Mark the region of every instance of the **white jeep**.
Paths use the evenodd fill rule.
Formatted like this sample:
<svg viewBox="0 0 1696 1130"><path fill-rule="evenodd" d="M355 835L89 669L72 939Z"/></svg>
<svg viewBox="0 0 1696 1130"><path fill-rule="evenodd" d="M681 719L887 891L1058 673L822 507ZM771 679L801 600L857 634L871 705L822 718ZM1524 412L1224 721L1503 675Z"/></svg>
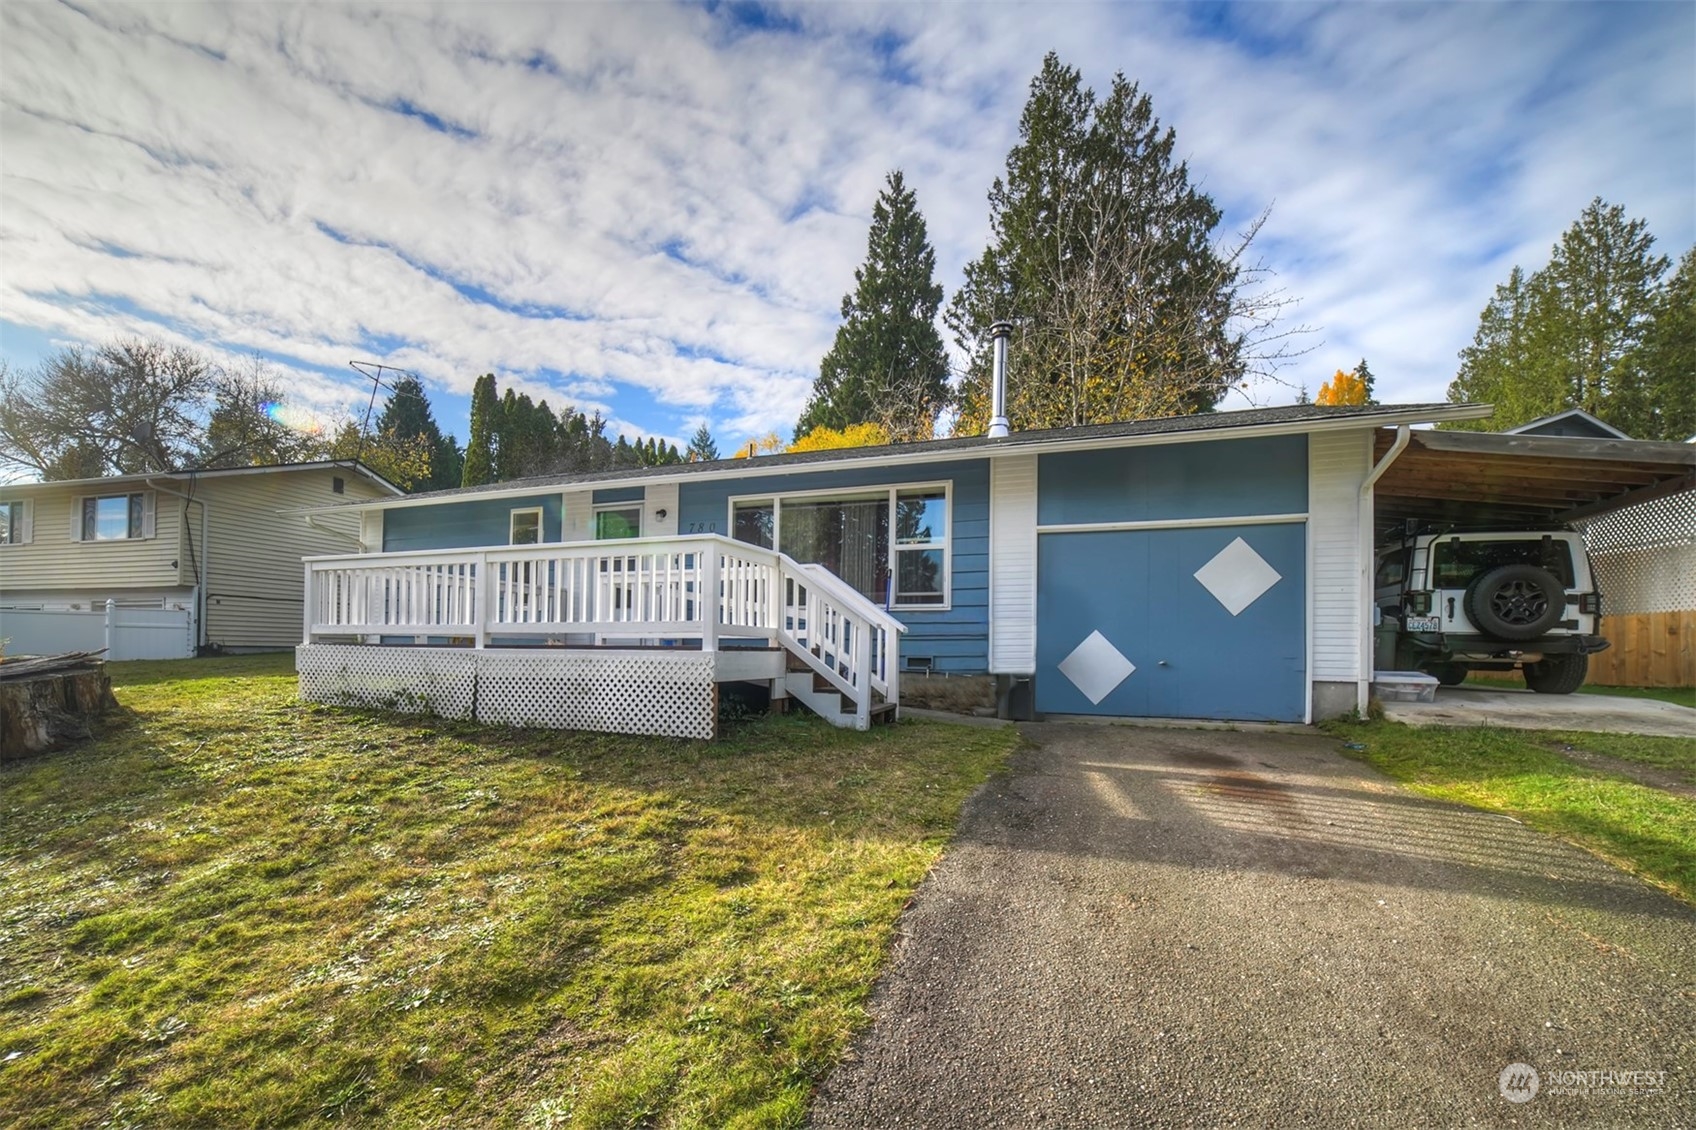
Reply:
<svg viewBox="0 0 1696 1130"><path fill-rule="evenodd" d="M1445 685L1459 685L1470 671L1521 670L1527 686L1538 693L1571 694L1585 681L1589 655L1610 646L1600 634L1600 600L1581 535L1573 530L1544 530L1475 532L1449 531L1414 533L1381 547L1377 553L1376 600L1380 615L1377 667L1428 672Z"/></svg>

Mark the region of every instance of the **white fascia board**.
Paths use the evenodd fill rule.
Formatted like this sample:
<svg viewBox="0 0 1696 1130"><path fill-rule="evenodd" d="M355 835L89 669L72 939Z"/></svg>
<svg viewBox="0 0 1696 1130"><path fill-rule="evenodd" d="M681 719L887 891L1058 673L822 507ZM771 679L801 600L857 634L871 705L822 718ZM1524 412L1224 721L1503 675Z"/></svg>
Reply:
<svg viewBox="0 0 1696 1130"><path fill-rule="evenodd" d="M364 466L350 461L329 460L305 463L229 468L150 472L66 480L15 482L0 485L0 493L36 493L61 488L85 489L105 485L146 484L159 481L190 481L208 478L268 473L283 473L339 469L359 474L399 496L405 496L401 489ZM315 509L337 509L350 503L340 503Z"/></svg>
<svg viewBox="0 0 1696 1130"><path fill-rule="evenodd" d="M1493 405L1460 405L1450 408L1265 424L1099 437L1075 440L1020 441L1020 432L989 446L886 454L759 468L758 457L721 470L606 479L532 483L460 495L408 496L384 500L354 501L284 513L333 511L348 507L390 509L556 493L565 490L588 490L746 478L758 475L808 474L820 471L867 467L901 467L1022 455L1176 444L1421 424L1486 418L1494 412Z"/></svg>

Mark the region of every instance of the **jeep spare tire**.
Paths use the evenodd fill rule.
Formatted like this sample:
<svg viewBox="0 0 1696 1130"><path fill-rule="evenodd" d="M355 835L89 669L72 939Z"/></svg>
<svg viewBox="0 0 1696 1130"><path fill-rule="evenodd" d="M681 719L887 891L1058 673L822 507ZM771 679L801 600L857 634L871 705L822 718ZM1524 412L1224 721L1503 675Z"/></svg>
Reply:
<svg viewBox="0 0 1696 1130"><path fill-rule="evenodd" d="M1566 594L1564 585L1549 571L1530 564L1510 564L1488 571L1476 579L1466 592L1465 607L1474 626L1483 633L1511 641L1528 641L1541 636L1558 625L1565 614Z"/></svg>

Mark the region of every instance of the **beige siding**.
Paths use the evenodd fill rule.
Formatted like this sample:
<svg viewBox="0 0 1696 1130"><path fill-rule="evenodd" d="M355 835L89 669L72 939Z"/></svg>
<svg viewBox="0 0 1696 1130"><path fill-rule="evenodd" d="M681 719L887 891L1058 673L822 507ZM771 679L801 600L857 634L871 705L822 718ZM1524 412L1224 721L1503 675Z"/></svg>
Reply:
<svg viewBox="0 0 1696 1130"><path fill-rule="evenodd" d="M0 487L0 499L28 499L33 506L32 537L30 543L0 545L0 594L12 594L20 591L98 593L108 589L136 590L173 589L188 582L181 538L181 501L155 491L154 537L97 542L71 540L73 516L80 516L80 498L102 492L84 487L47 488L8 492ZM126 484L112 489L135 493L135 486Z"/></svg>
<svg viewBox="0 0 1696 1130"><path fill-rule="evenodd" d="M230 648L287 647L300 643L302 636L303 556L357 552L360 524L357 513L318 515L310 527L304 516L278 512L365 498L392 497L362 476L343 468L238 475L201 481L200 488L209 504L210 547L207 595L207 642ZM333 494L332 480L342 478L346 493Z"/></svg>
<svg viewBox="0 0 1696 1130"><path fill-rule="evenodd" d="M1361 660L1364 637L1363 617L1365 606L1361 486L1370 466L1371 434L1365 430L1356 432L1318 433L1309 436L1309 532L1312 560L1312 678L1317 681L1356 681L1364 676Z"/></svg>

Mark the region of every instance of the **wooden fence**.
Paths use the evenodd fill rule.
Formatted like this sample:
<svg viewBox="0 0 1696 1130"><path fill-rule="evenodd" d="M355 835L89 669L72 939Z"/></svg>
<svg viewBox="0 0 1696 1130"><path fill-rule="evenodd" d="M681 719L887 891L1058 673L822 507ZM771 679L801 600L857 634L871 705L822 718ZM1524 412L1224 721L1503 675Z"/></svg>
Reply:
<svg viewBox="0 0 1696 1130"><path fill-rule="evenodd" d="M1649 687L1696 687L1696 610L1603 616L1602 633L1613 645L1607 650L1590 657L1588 683L1597 685Z"/></svg>
<svg viewBox="0 0 1696 1130"><path fill-rule="evenodd" d="M1609 649L1590 656L1586 685L1637 687L1696 687L1696 611L1604 615L1601 633L1613 644ZM1481 680L1497 680L1522 686L1522 677L1517 671L1509 673L1478 672L1469 677Z"/></svg>

